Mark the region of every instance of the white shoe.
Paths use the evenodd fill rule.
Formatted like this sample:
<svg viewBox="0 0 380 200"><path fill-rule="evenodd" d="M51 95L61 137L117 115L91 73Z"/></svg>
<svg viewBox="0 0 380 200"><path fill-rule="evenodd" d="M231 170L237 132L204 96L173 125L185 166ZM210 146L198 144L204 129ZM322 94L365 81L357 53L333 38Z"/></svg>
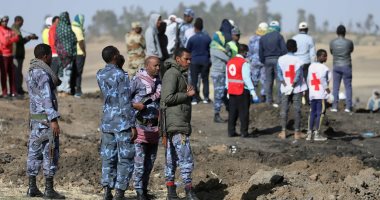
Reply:
<svg viewBox="0 0 380 200"><path fill-rule="evenodd" d="M308 141L312 140L313 136L313 134L311 130L308 130L307 133L306 140Z"/></svg>
<svg viewBox="0 0 380 200"><path fill-rule="evenodd" d="M193 105L197 105L199 103L196 101L192 101L191 104Z"/></svg>
<svg viewBox="0 0 380 200"><path fill-rule="evenodd" d="M330 109L331 112L337 112L339 111L335 108Z"/></svg>
<svg viewBox="0 0 380 200"><path fill-rule="evenodd" d="M314 131L314 141L326 141L327 139L327 138L321 135L320 135L318 131Z"/></svg>
<svg viewBox="0 0 380 200"><path fill-rule="evenodd" d="M344 112L349 113L351 113L351 110L349 109L345 109Z"/></svg>
<svg viewBox="0 0 380 200"><path fill-rule="evenodd" d="M279 105L275 103L274 102L273 107L278 108L279 106Z"/></svg>

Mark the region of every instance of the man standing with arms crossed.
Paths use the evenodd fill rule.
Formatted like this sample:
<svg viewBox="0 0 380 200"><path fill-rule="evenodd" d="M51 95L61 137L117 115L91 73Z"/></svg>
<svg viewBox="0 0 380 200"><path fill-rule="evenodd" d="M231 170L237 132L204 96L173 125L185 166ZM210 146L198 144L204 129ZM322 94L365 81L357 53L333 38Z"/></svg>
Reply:
<svg viewBox="0 0 380 200"><path fill-rule="evenodd" d="M198 200L192 186L192 179L191 174L194 167L193 157L190 144L191 124L191 100L195 93L193 86L189 85L187 81L188 77L187 73L191 60L191 53L185 48L178 48L174 54L174 60L172 57L165 62L165 67L168 69L164 75L162 82L162 89L160 106L167 111L165 116L167 126L163 128L167 135L166 150L166 158L165 175L167 190L168 188L167 200L179 200L176 192L175 179L175 173L178 162L180 169L180 173L185 186L186 196L187 200Z"/></svg>

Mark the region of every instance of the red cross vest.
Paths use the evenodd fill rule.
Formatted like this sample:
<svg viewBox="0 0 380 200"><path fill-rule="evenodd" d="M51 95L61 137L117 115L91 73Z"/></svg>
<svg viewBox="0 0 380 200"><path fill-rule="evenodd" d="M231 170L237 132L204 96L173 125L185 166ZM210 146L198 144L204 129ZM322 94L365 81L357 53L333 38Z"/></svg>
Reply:
<svg viewBox="0 0 380 200"><path fill-rule="evenodd" d="M327 80L328 80L328 76L329 70L327 66L323 64L319 63L313 63L309 66L308 73L308 80L309 92L309 96L310 100L317 99L326 99L327 97L327 93L324 88L321 80L323 76Z"/></svg>
<svg viewBox="0 0 380 200"><path fill-rule="evenodd" d="M228 80L228 94L235 95L239 95L243 94L244 88L244 83L242 73L242 69L243 65L246 61L244 58L240 57L237 56L229 60L227 64L227 70L226 68Z"/></svg>

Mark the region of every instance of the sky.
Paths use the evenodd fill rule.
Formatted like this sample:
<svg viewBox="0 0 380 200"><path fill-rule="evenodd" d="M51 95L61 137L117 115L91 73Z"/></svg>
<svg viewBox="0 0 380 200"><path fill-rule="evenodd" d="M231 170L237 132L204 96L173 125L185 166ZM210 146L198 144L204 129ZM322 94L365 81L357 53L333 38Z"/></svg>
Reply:
<svg viewBox="0 0 380 200"><path fill-rule="evenodd" d="M140 6L147 12L158 11L162 8L170 13L178 6L179 0L114 0L18 0L9 1L0 8L0 16L6 15L10 16L9 27L13 22L14 16L19 15L23 16L24 22L23 30L41 35L41 31L45 20L43 19L48 15L58 15L63 11L68 11L73 19L75 14L84 14L86 18L85 27L91 23L91 19L97 10L107 9L111 9L119 16L122 11L122 7L136 6ZM268 4L269 12L282 14L282 29L286 32L295 31L297 20L297 10L301 8L305 10L307 16L309 13L315 15L317 22L317 26L321 26L324 21L328 19L331 29L342 23L347 25L351 20L354 24L357 22L363 22L369 13L372 13L376 24L380 24L380 1L376 0L270 0ZM233 0L235 7L243 7L247 12L247 8L256 6L255 0ZM183 1L185 5L197 4L203 0L192 0L190 1ZM207 5L211 5L215 0L204 0ZM219 0L224 4L231 1L227 0ZM36 44L42 41L38 41L31 44ZM23 34L28 35L25 31Z"/></svg>

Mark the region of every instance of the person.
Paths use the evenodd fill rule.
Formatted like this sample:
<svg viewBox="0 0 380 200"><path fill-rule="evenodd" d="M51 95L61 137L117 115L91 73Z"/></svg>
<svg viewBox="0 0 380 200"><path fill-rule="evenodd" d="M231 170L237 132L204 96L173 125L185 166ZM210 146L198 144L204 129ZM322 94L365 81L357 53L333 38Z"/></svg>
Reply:
<svg viewBox="0 0 380 200"><path fill-rule="evenodd" d="M354 46L352 41L345 38L346 32L346 28L342 25L338 25L336 32L338 37L330 42L330 52L333 57L333 93L334 101L332 105L331 112L338 112L339 94L340 84L343 77L343 81L345 89L345 97L346 95L345 103L346 103L344 111L348 113L352 111L352 67L351 54L354 50Z"/></svg>
<svg viewBox="0 0 380 200"><path fill-rule="evenodd" d="M209 94L209 79L208 81L210 66L210 50L209 46L211 42L211 38L201 30L203 30L203 20L200 18L196 18L194 25L194 27L196 34L189 39L187 43L187 49L191 52L191 56L192 60L190 67L190 73L193 86L198 86L198 77L200 73L203 85L203 98L202 103L210 103ZM192 105L198 104L200 98L199 94L199 90L195 87L196 93L192 101Z"/></svg>
<svg viewBox="0 0 380 200"><path fill-rule="evenodd" d="M369 99L367 103L367 110L372 113L377 112L380 110L380 94L378 90L374 90L371 97Z"/></svg>
<svg viewBox="0 0 380 200"><path fill-rule="evenodd" d="M131 105L130 96L130 85L129 80L121 66L118 66L121 56L118 49L113 46L107 46L102 51L102 57L106 64L104 68L99 70L96 74L98 85L104 98L103 113L101 125L102 136L101 141L102 174L101 183L104 189L104 199L109 200L113 199L112 189L116 187L116 191L114 200L120 200L124 199L124 193L127 188L133 172L135 151L133 141L136 134L135 121L135 116Z"/></svg>
<svg viewBox="0 0 380 200"><path fill-rule="evenodd" d="M49 46L49 32L50 28L52 25L53 17L49 16L45 19L45 25L42 31L42 40L44 44L48 44Z"/></svg>
<svg viewBox="0 0 380 200"><path fill-rule="evenodd" d="M240 31L238 27L234 27L231 31L232 39L230 42L228 42L226 46L227 54L230 58L232 58L236 56L238 52L238 49L240 37Z"/></svg>
<svg viewBox="0 0 380 200"><path fill-rule="evenodd" d="M132 30L128 33L125 35L125 39L127 52L127 59L128 61L126 70L131 77L133 77L139 69L139 68L143 67L144 63L145 55L145 51L146 45L144 36L140 33L142 33L142 28L140 22L132 22L131 26Z"/></svg>
<svg viewBox="0 0 380 200"><path fill-rule="evenodd" d="M187 42L189 38L186 37L186 31L190 29L193 29L194 27L192 23L194 19L195 15L194 11L190 8L186 8L184 12L184 17L182 22L178 27L178 32L177 34L178 36L176 48L182 47L186 47L187 46Z"/></svg>
<svg viewBox="0 0 380 200"><path fill-rule="evenodd" d="M265 68L265 82L266 102L273 105L274 107L278 107L281 100L280 83L277 78L277 70L276 66L279 57L287 53L285 42L283 37L280 33L281 29L280 25L278 21L272 21L269 25L268 33L261 37L259 44L259 54L260 62L264 64ZM277 96L274 102L273 98L273 85L276 78Z"/></svg>
<svg viewBox="0 0 380 200"><path fill-rule="evenodd" d="M25 47L24 45L31 40L37 40L38 38L35 34L31 34L25 37L22 36L21 30L20 30L23 25L24 19L20 16L16 16L14 19L14 23L12 26L12 30L18 35L19 39L16 43L13 43L13 53L15 69L15 85L17 93L17 94L22 95L26 93L22 87L23 81L23 73L22 75L23 62L25 58Z"/></svg>
<svg viewBox="0 0 380 200"><path fill-rule="evenodd" d="M85 17L81 14L76 14L72 23L72 29L76 37L77 41L76 49L77 53L75 57L74 58L74 62L72 72L73 72L71 78L71 90L73 91L74 97L79 98L82 96L82 88L81 90L82 76L83 70L86 58L86 51L84 23Z"/></svg>
<svg viewBox="0 0 380 200"><path fill-rule="evenodd" d="M281 100L281 109L280 113L282 130L279 134L278 137L282 139L285 139L287 135L286 128L288 117L288 113L291 101L294 108L294 113L295 117L294 124L294 137L296 140L304 138L305 136L301 131L300 127L301 121L301 116L302 96L304 91L306 91L307 87L305 80L303 79L302 70L303 61L293 54L297 51L297 44L295 40L289 39L286 44L288 53L286 55L279 57L278 61L277 70L277 78L281 83L280 92L282 93Z"/></svg>
<svg viewBox="0 0 380 200"><path fill-rule="evenodd" d="M153 14L150 15L149 24L149 25L145 33L146 45L146 56L156 56L160 58L160 60L163 56L160 46L158 38L158 29L161 24L161 16L158 14L153 13Z"/></svg>
<svg viewBox="0 0 380 200"><path fill-rule="evenodd" d="M253 82L257 94L260 94L261 97L260 102L264 102L266 101L264 85L265 83L265 69L264 65L260 62L259 55L259 42L261 37L266 34L268 28L268 24L265 22L263 22L259 24L257 29L255 35L251 37L248 44L249 50L248 55L248 59L251 65L251 78ZM261 84L261 88L259 92L258 90L259 86L259 82Z"/></svg>
<svg viewBox="0 0 380 200"><path fill-rule="evenodd" d="M60 67L59 71L59 76L62 81L62 83L57 89L59 93L58 95L63 97L67 96L71 94L70 82L74 59L77 54L77 39L72 29L69 14L68 12L63 12L60 16L58 24L56 30L55 45L59 59Z"/></svg>
<svg viewBox="0 0 380 200"><path fill-rule="evenodd" d="M16 32L15 32L10 28L8 26L9 17L7 16L3 16L0 20L0 51L2 56L0 58L1 81L2 92L2 96L5 97L10 97L10 98L15 97L17 93L14 79L15 75L14 76L15 71L13 65L13 57L12 52L13 44L19 41L19 37ZM9 96L8 95L7 78L9 82L9 89L10 93Z"/></svg>
<svg viewBox="0 0 380 200"><path fill-rule="evenodd" d="M161 63L160 65L164 63L165 60L169 58L169 54L167 50L168 41L168 37L165 34L167 26L168 25L164 22L161 22L161 23L158 29L158 38L160 46L162 53L162 58L160 59ZM162 69L160 66L160 78L162 78L166 70L162 66Z"/></svg>
<svg viewBox="0 0 380 200"><path fill-rule="evenodd" d="M232 29L234 28L234 24L232 20L227 19L223 19L221 23L221 25L219 31L221 31L222 32L225 39L226 44L231 41L232 41Z"/></svg>
<svg viewBox="0 0 380 200"><path fill-rule="evenodd" d="M180 17L179 19L176 15L170 15L166 21L167 25L167 27L165 33L168 38L168 41L167 50L169 54L169 57L172 57L173 54L175 49L176 42L177 30L179 26L183 21Z"/></svg>
<svg viewBox="0 0 380 200"><path fill-rule="evenodd" d="M320 131L320 127L322 123L324 115L325 115L326 101L330 92L328 85L329 70L327 66L323 64L327 59L327 52L323 49L319 49L317 52L317 62L311 64L308 71L307 82L309 88L310 106L309 124L307 134L306 140L323 141L327 140L327 138L321 135Z"/></svg>
<svg viewBox="0 0 380 200"><path fill-rule="evenodd" d="M58 76L58 72L60 67L59 59L55 45L56 32L57 26L59 22L59 16L54 16L52 21L53 23L49 30L49 44L52 50L52 62L51 67L54 73Z"/></svg>
<svg viewBox="0 0 380 200"><path fill-rule="evenodd" d="M50 68L52 56L51 49L47 44L39 44L34 49L35 58L31 60L27 78L26 80L29 94L30 114L30 130L27 163L27 170L26 170L29 180L29 184L27 192L27 196L32 197L43 197L47 199L65 199L65 197L54 190L54 176L56 173L58 168L59 152L59 143L60 127L58 121L60 114L58 111L58 105L54 90L60 83L59 79ZM42 166L43 172L46 181L44 195L38 188L36 182L36 178Z"/></svg>
<svg viewBox="0 0 380 200"><path fill-rule="evenodd" d="M138 200L146 200L147 198L149 178L157 155L159 136L158 121L161 90L161 81L158 76L159 75L160 59L154 56L149 56L145 61L145 68L141 69L133 78L131 82L131 95L133 106L135 110L137 137L134 143L135 151L136 152L134 160L134 187L136 191Z"/></svg>
<svg viewBox="0 0 380 200"><path fill-rule="evenodd" d="M227 52L225 48L225 39L221 31L218 31L214 33L212 42L210 44L211 76L213 81L214 95L214 123L224 123L227 121L220 116L221 107L224 102L227 112L229 109L227 94L227 90L225 90L226 86L226 65L230 58L227 56Z"/></svg>
<svg viewBox="0 0 380 200"><path fill-rule="evenodd" d="M166 68L168 69L164 75L162 82L162 86L160 108L166 110L164 117L162 115L166 122L166 126L162 128L166 138L165 151L165 177L168 194L167 195L167 200L179 200L176 190L175 179L175 174L177 166L179 166L184 186L185 184L186 199L191 200L198 200L192 186L192 179L191 175L194 167L193 155L191 149L190 141L191 127L191 100L195 93L194 87L187 83L187 71L191 63L191 53L185 48L178 48L174 54L174 58L171 58L165 61Z"/></svg>
<svg viewBox="0 0 380 200"><path fill-rule="evenodd" d="M304 63L302 67L304 79L306 80L308 75L308 69L310 65L315 59L315 47L313 39L309 34L308 36L308 24L305 22L301 22L299 25L299 33L292 38L296 41L297 45L297 52L294 54L301 59ZM307 89L305 92L305 100L308 105L309 101L309 93Z"/></svg>
<svg viewBox="0 0 380 200"><path fill-rule="evenodd" d="M229 105L228 128L228 136L233 137L237 136L235 129L237 119L240 118L240 127L241 137L248 137L249 114L250 100L251 100L250 95L252 95L252 99L256 100L257 98L252 81L250 77L250 64L246 61L246 57L248 52L248 46L244 44L240 44L238 50L238 54L234 57L228 61L227 65L226 74L226 80L229 97Z"/></svg>

